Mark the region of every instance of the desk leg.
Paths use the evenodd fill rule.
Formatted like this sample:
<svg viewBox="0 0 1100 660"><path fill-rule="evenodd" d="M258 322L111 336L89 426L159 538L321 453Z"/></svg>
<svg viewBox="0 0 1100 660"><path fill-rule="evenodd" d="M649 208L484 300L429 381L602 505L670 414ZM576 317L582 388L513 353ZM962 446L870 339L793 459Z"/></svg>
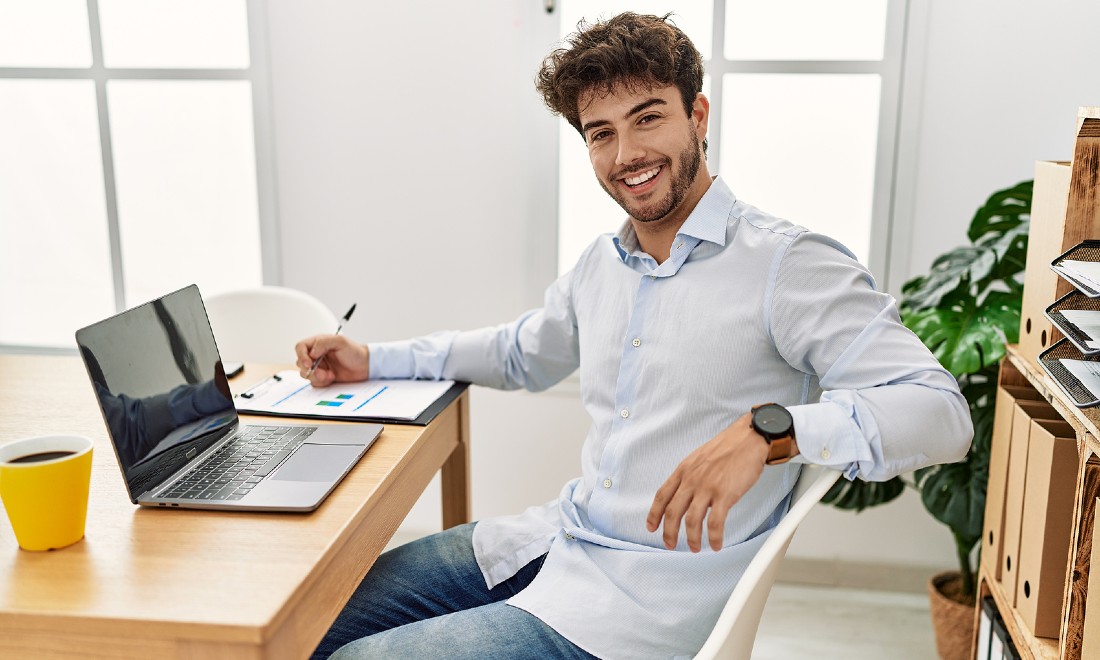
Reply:
<svg viewBox="0 0 1100 660"><path fill-rule="evenodd" d="M442 525L444 530L470 521L471 513L469 482L469 390L461 395L458 402L459 412L458 444L442 467L441 472L442 507Z"/></svg>

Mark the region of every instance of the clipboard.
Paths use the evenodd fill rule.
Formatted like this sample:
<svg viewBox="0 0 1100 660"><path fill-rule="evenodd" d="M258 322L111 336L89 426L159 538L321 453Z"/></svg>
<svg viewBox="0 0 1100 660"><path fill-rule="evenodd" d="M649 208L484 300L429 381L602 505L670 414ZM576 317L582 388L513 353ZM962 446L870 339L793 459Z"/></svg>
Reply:
<svg viewBox="0 0 1100 660"><path fill-rule="evenodd" d="M348 421L393 423L426 426L442 411L468 388L469 383L454 381L400 380L373 380L354 383L341 383L322 388L314 388L295 371L287 370L260 381L234 397L234 405L239 413L283 417Z"/></svg>

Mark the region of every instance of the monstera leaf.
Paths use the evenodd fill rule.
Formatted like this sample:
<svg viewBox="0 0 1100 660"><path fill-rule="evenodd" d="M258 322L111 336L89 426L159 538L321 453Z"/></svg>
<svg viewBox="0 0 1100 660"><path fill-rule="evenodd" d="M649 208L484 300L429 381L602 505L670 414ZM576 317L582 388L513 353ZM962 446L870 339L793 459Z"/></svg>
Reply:
<svg viewBox="0 0 1100 660"><path fill-rule="evenodd" d="M1021 297L1003 292L990 293L981 306L968 292L956 290L941 299L938 306L910 312L904 316L904 322L927 346L943 366L957 378L962 375L979 371L989 364L995 364L1005 355L1005 341L1013 343L1018 339Z"/></svg>
<svg viewBox="0 0 1100 660"><path fill-rule="evenodd" d="M839 479L822 499L822 502L829 504L843 510L851 510L856 512L894 500L904 492L905 483L899 476L883 482L849 481L845 479Z"/></svg>

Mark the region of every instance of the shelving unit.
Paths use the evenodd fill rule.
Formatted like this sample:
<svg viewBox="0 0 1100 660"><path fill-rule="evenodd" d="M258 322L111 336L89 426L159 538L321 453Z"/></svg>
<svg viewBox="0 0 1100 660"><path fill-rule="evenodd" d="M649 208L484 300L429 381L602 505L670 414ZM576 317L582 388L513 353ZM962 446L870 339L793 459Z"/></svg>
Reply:
<svg viewBox="0 0 1100 660"><path fill-rule="evenodd" d="M1004 590L991 563L999 560L982 555L978 576L978 602L991 595L1019 654L1027 660L1082 660L1086 604L1098 498L1100 490L1100 407L1078 407L1096 402L1068 393L1047 371L1065 371L1056 359L1067 357L1076 359L1084 356L1063 335L1062 309L1096 309L1085 304L1070 307L1070 295L1075 289L1068 281L1054 276L1048 265L1059 255L1066 257L1073 248L1100 250L1100 224L1100 107L1084 107L1079 110L1073 163L1046 163L1041 169L1049 186L1058 180L1069 195L1037 197L1033 200L1020 345L1009 345L1000 369L999 386L1033 386L1073 428L1078 457L1076 474L1057 473L1051 478L1075 480L1069 547L1064 576L1061 622L1058 639L1036 637L1012 604L1015 595ZM977 655L977 633L980 608L975 608L975 634L970 657ZM1095 594L1093 603L1100 603L1100 594ZM1074 379L1066 379L1072 392ZM1051 324L1043 329L1039 319ZM1048 358L1040 367L1041 354ZM1044 223L1035 222L1040 213Z"/></svg>
<svg viewBox="0 0 1100 660"><path fill-rule="evenodd" d="M1080 468L1077 475L1073 536L1067 570L1062 629L1059 639L1037 638L1030 631L1010 603L1010 599L993 575L993 569L983 557L979 572L979 594L992 596L1022 657L1029 660L1080 660L1086 595L1093 536L1092 523L1096 500L1100 492L1100 408L1077 408L1050 378L1022 355L1017 346L1011 345L1001 369L1000 385L1031 385L1076 429Z"/></svg>

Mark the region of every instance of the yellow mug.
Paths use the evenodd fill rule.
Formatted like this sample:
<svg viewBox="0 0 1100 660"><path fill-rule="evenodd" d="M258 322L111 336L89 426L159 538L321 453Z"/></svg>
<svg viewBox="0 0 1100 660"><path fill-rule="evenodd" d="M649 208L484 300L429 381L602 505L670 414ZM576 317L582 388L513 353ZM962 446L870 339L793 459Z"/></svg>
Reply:
<svg viewBox="0 0 1100 660"><path fill-rule="evenodd" d="M0 495L20 547L33 552L62 548L77 542L84 536L90 480L93 442L86 437L57 435L26 438L0 445Z"/></svg>

